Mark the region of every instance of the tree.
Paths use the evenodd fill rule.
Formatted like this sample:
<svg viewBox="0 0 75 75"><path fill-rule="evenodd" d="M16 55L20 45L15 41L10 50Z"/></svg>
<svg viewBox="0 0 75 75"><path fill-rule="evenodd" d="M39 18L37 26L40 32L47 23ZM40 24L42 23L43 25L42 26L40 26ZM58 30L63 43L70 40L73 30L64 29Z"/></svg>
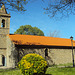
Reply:
<svg viewBox="0 0 75 75"><path fill-rule="evenodd" d="M48 36L51 37L59 37L59 31L58 31L54 30L56 31L50 32Z"/></svg>
<svg viewBox="0 0 75 75"><path fill-rule="evenodd" d="M57 17L63 17L63 16L67 16L72 13L72 14L75 14L75 0L40 0L43 1L45 4L47 3L47 5L46 4L44 8L46 11L45 11L45 14L48 14L49 17L53 18L53 17L57 16ZM25 6L28 3L28 1L32 1L32 0L0 0L0 8L2 6L3 3L5 5L6 9L9 9L13 11L15 10L18 10L18 11L26 11ZM35 0L33 0L34 2ZM47 2L45 3L45 2ZM47 7L46 7L47 6Z"/></svg>
<svg viewBox="0 0 75 75"><path fill-rule="evenodd" d="M1 8L2 4L4 4L7 10L8 9L14 11L15 10L22 11L26 11L25 8L24 4L25 6L27 4L29 0L0 0L0 6Z"/></svg>
<svg viewBox="0 0 75 75"><path fill-rule="evenodd" d="M56 17L60 17L67 16L70 14L75 14L75 0L48 0L48 3L49 5L43 9L47 10L44 12L49 15L48 16L52 18L56 16ZM46 0L44 0L44 1L45 1Z"/></svg>
<svg viewBox="0 0 75 75"><path fill-rule="evenodd" d="M36 27L32 27L31 25L25 25L23 26L24 25L20 26L20 28L15 31L14 34L20 34L33 35L44 36L43 30L42 32L39 28Z"/></svg>

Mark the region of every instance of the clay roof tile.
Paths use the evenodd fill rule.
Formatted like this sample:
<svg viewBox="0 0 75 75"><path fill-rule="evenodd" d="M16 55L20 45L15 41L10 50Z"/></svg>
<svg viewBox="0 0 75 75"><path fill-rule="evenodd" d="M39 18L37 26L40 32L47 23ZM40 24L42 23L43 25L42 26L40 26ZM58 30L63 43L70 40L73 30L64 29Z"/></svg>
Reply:
<svg viewBox="0 0 75 75"><path fill-rule="evenodd" d="M29 35L25 35L16 34L12 35L8 35L10 38L12 42L13 40L14 44L21 45L40 45L53 46L72 46L71 44L71 40L69 39L61 38L51 37L39 36ZM74 47L75 45L75 41L73 41L73 45Z"/></svg>

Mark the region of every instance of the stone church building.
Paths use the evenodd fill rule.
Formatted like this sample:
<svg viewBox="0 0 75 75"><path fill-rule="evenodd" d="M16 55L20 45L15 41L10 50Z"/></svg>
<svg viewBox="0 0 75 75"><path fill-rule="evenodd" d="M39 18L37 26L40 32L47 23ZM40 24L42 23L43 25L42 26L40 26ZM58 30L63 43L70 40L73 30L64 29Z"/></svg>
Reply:
<svg viewBox="0 0 75 75"><path fill-rule="evenodd" d="M13 34L9 34L10 28L10 16L11 18L10 14L8 14L6 10L4 5L3 4L0 10L0 67L3 66L14 68L24 55L28 54L29 53L36 53L44 57L47 61L49 65L56 64L61 64L72 63L72 48L71 41L70 39L60 38L49 37L41 36L27 35ZM75 44L73 40L73 48L75 48Z"/></svg>

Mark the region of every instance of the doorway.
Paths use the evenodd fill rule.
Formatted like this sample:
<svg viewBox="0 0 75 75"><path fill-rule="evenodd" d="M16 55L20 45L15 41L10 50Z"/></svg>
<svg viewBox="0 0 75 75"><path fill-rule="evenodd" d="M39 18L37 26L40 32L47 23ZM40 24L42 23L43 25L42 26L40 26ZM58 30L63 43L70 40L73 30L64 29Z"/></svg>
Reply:
<svg viewBox="0 0 75 75"><path fill-rule="evenodd" d="M2 55L2 63L4 67L5 65L5 57L6 56Z"/></svg>

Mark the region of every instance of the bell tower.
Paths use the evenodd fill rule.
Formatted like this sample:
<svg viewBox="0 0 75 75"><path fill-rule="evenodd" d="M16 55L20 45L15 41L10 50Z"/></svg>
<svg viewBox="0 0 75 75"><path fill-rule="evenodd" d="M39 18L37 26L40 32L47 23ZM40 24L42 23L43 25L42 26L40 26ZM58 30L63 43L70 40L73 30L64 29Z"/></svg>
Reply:
<svg viewBox="0 0 75 75"><path fill-rule="evenodd" d="M1 35L5 34L3 35L9 34L10 24L10 16L11 18L10 14L8 14L5 8L4 4L3 4L0 10L0 35Z"/></svg>
<svg viewBox="0 0 75 75"><path fill-rule="evenodd" d="M9 35L10 23L10 16L11 18L10 14L8 14L5 8L4 4L3 4L0 10L0 48L3 49L1 48L6 48L6 39L8 33Z"/></svg>
<svg viewBox="0 0 75 75"><path fill-rule="evenodd" d="M8 14L5 8L4 4L3 4L0 10L0 66L6 66L7 65L6 61L7 63L6 58L7 60L7 34L9 34L10 24L10 16L11 18L10 14Z"/></svg>

